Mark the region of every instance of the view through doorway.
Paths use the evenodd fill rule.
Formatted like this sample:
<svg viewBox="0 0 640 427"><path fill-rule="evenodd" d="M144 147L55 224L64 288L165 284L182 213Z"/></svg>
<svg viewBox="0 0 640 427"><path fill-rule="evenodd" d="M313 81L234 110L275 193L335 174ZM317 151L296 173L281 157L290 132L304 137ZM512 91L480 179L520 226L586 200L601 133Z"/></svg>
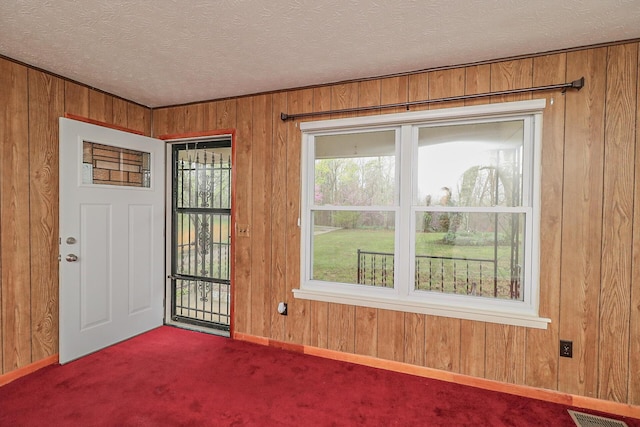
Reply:
<svg viewBox="0 0 640 427"><path fill-rule="evenodd" d="M230 331L231 269L231 238L232 164L231 136L202 141L191 141L172 144L172 167L171 254L170 265L171 321L206 327L223 332Z"/></svg>

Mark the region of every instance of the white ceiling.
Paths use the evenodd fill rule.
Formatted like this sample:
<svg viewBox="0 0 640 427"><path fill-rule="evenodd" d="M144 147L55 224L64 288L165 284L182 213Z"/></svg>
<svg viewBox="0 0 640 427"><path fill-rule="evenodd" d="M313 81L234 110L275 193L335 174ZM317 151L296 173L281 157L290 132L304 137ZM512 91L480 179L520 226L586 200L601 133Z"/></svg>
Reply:
<svg viewBox="0 0 640 427"><path fill-rule="evenodd" d="M640 0L250 0L0 0L0 54L72 79L151 107L170 105L459 64L640 37Z"/></svg>

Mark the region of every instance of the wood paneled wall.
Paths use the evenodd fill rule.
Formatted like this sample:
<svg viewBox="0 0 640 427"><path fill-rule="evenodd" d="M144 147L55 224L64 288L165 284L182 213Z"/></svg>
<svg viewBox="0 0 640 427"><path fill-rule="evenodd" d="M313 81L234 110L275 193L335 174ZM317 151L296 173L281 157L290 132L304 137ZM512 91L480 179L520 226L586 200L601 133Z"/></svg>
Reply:
<svg viewBox="0 0 640 427"><path fill-rule="evenodd" d="M529 58L359 82L288 91L180 107L154 110L154 135L224 128L237 128L236 222L250 225L250 237L237 237L235 263L235 331L282 341L383 358L495 380L640 405L640 180L639 47L637 42ZM412 108L438 108L546 97L548 102L544 113L542 159L541 277L540 314L553 320L547 330L534 329L294 299L290 290L299 286L299 249L300 133L297 122L281 122L279 112L293 113L383 104L561 83L585 76L586 87L579 91L527 94ZM559 358L559 339L573 340L573 358ZM289 316L276 315L277 301L289 302ZM376 110L361 114L381 114Z"/></svg>
<svg viewBox="0 0 640 427"><path fill-rule="evenodd" d="M28 67L0 58L0 350L0 374L4 374L58 353L58 152L58 120L65 112L137 130L149 135L151 130L151 110Z"/></svg>
<svg viewBox="0 0 640 427"><path fill-rule="evenodd" d="M640 405L640 177L639 44L632 43L358 82L287 91L191 105L151 110L0 58L0 375L57 353L58 319L58 117L66 112L158 135L224 129L236 129L235 222L250 225L249 237L238 237L235 246L234 331L276 340L383 358L479 377ZM419 107L440 108L546 96L542 158L541 277L541 315L553 319L547 330L534 329L294 299L290 290L299 286L300 238L298 225L300 188L300 133L297 121L281 122L279 114L365 106L560 83L585 76L586 86L580 91L529 94ZM559 339L573 340L574 358L558 357ZM280 317L275 310L279 300L289 303L289 315ZM365 114L381 114L378 109Z"/></svg>

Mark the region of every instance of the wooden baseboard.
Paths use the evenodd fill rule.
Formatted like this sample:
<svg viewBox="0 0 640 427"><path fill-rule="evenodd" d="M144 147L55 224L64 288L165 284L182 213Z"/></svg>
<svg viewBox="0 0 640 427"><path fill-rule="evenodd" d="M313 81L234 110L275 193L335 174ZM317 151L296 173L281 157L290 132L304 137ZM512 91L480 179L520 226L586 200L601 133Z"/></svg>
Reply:
<svg viewBox="0 0 640 427"><path fill-rule="evenodd" d="M27 375L47 366L58 363L60 355L56 354L43 359L38 361L17 369L6 374L0 375L0 386L7 384L17 379Z"/></svg>
<svg viewBox="0 0 640 427"><path fill-rule="evenodd" d="M531 398L554 403L602 412L615 415L640 419L640 406L632 405L565 393L557 391L507 383L414 365L367 356L347 353L315 347L288 343L243 333L233 333L233 339L298 352L305 354L358 364L403 373L465 385L493 391Z"/></svg>

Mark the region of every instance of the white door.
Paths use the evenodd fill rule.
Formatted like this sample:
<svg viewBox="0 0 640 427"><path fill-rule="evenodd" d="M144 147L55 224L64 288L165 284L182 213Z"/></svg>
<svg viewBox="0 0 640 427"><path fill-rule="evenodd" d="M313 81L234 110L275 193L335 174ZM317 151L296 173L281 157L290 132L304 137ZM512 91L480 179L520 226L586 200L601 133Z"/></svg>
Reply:
<svg viewBox="0 0 640 427"><path fill-rule="evenodd" d="M60 340L59 363L65 363L161 325L163 321L164 271L165 144L158 140L72 120L60 118Z"/></svg>

